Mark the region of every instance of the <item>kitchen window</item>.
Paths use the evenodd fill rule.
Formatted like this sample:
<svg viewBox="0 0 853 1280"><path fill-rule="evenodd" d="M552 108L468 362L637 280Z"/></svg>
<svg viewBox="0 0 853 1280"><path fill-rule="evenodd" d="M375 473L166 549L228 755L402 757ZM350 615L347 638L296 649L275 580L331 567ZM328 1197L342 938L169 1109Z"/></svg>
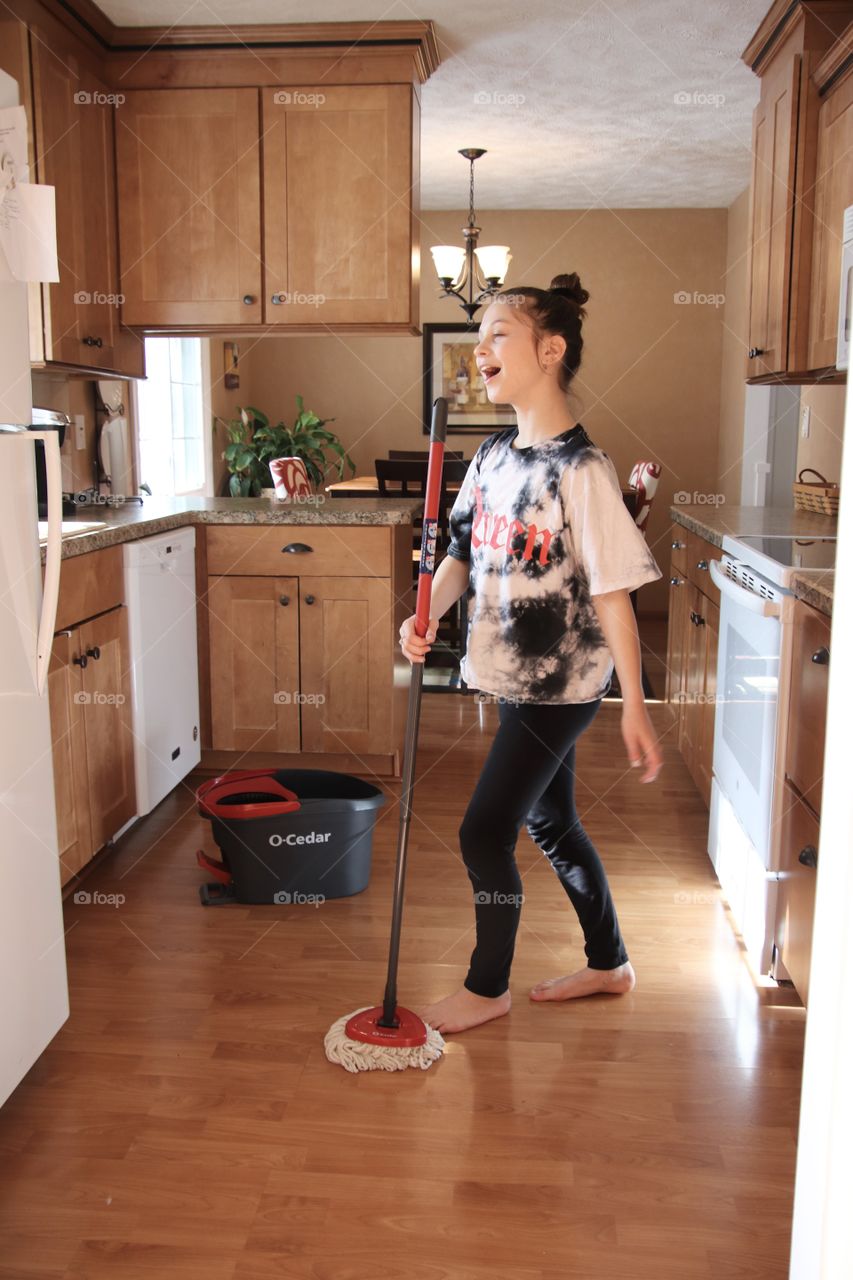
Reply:
<svg viewBox="0 0 853 1280"><path fill-rule="evenodd" d="M154 496L204 495L211 492L212 463L210 433L204 429L210 419L209 400L209 343L201 338L145 338L147 379L136 386L140 481L148 486Z"/></svg>

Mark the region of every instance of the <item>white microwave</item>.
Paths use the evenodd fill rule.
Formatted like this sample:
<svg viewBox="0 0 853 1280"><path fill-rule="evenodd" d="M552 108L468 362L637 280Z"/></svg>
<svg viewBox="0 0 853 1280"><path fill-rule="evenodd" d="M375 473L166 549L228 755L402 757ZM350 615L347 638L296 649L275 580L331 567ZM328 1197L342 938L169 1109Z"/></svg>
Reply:
<svg viewBox="0 0 853 1280"><path fill-rule="evenodd" d="M844 211L843 225L837 344L836 367L839 371L849 369L850 353L851 325L853 318L853 204Z"/></svg>

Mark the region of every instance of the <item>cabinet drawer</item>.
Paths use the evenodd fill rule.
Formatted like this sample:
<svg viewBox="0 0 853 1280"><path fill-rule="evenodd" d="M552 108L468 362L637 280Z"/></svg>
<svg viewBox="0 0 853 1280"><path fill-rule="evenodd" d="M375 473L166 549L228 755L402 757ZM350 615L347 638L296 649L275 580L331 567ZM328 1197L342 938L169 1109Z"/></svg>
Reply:
<svg viewBox="0 0 853 1280"><path fill-rule="evenodd" d="M720 592L712 580L709 567L710 561L721 557L721 549L703 537L692 531L687 531L687 556L686 573L691 582L715 604L720 605Z"/></svg>
<svg viewBox="0 0 853 1280"><path fill-rule="evenodd" d="M687 530L681 525L673 524L671 540L671 566L672 570L682 575L686 575L687 559Z"/></svg>
<svg viewBox="0 0 853 1280"><path fill-rule="evenodd" d="M121 546L115 546L62 560L59 597L55 631L64 630L98 614L106 612L124 603L124 590L122 552Z"/></svg>
<svg viewBox="0 0 853 1280"><path fill-rule="evenodd" d="M797 600L794 611L790 703L788 719L789 728L786 758L786 775L816 813L820 813L828 691L830 620L803 602Z"/></svg>
<svg viewBox="0 0 853 1280"><path fill-rule="evenodd" d="M248 527L228 525L207 527L208 574L248 576L264 575L361 576L389 577L391 569L390 531L388 527L362 527L325 525Z"/></svg>
<svg viewBox="0 0 853 1280"><path fill-rule="evenodd" d="M776 938L782 961L803 1002L807 1004L817 869L815 865L819 840L819 822L786 782L784 790L784 801L781 834L779 901Z"/></svg>

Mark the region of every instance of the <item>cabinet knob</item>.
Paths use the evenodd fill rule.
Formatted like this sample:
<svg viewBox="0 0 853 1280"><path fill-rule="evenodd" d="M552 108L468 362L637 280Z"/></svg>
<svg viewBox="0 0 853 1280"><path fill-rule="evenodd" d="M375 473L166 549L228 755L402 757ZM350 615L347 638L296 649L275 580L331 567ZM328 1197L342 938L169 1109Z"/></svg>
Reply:
<svg viewBox="0 0 853 1280"><path fill-rule="evenodd" d="M274 293L271 297L272 304L277 305L283 305L283 295L280 293Z"/></svg>
<svg viewBox="0 0 853 1280"><path fill-rule="evenodd" d="M86 650L86 655L94 660L99 660L101 655L100 647L96 646L92 646Z"/></svg>
<svg viewBox="0 0 853 1280"><path fill-rule="evenodd" d="M305 603L309 605L313 604L315 602L315 598L313 594L309 594L305 596Z"/></svg>
<svg viewBox="0 0 853 1280"><path fill-rule="evenodd" d="M697 569L708 571L708 561L705 559L700 559L696 564Z"/></svg>
<svg viewBox="0 0 853 1280"><path fill-rule="evenodd" d="M256 300L256 296L248 293L243 296L242 301L244 305L249 306L254 304Z"/></svg>
<svg viewBox="0 0 853 1280"><path fill-rule="evenodd" d="M811 659L812 662L818 665L826 665L829 661L829 649L826 647L822 647L812 654Z"/></svg>
<svg viewBox="0 0 853 1280"><path fill-rule="evenodd" d="M671 547L673 550L680 549L684 548L685 544L678 540L673 540L671 543Z"/></svg>
<svg viewBox="0 0 853 1280"><path fill-rule="evenodd" d="M82 339L83 344L89 347L101 348L103 345L102 339L99 337L87 336Z"/></svg>
<svg viewBox="0 0 853 1280"><path fill-rule="evenodd" d="M675 586L682 585L682 580L676 576L672 576L670 579L670 585Z"/></svg>
<svg viewBox="0 0 853 1280"><path fill-rule="evenodd" d="M303 554L312 552L313 548L307 544L299 542L295 542L286 545L281 549L282 553L297 554Z"/></svg>
<svg viewBox="0 0 853 1280"><path fill-rule="evenodd" d="M765 350L760 348L755 347L751 347L748 351L748 358L753 359L761 355L765 354Z"/></svg>
<svg viewBox="0 0 853 1280"><path fill-rule="evenodd" d="M285 606L289 605L290 599L289 595L281 595L279 601L280 605Z"/></svg>
<svg viewBox="0 0 853 1280"><path fill-rule="evenodd" d="M798 861L803 865L809 867L817 867L817 849L812 845L806 845L800 852L798 856Z"/></svg>
<svg viewBox="0 0 853 1280"><path fill-rule="evenodd" d="M88 657L84 654L72 658L72 663L81 667L81 669L85 669L88 665Z"/></svg>
<svg viewBox="0 0 853 1280"><path fill-rule="evenodd" d="M695 611L691 610L690 615L690 619L693 624L697 626L704 625L706 620Z"/></svg>

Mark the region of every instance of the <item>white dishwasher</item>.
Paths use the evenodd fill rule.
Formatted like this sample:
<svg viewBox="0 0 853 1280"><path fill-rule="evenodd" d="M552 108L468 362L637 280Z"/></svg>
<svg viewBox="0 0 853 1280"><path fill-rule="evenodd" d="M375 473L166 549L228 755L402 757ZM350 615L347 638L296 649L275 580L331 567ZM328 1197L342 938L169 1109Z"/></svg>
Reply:
<svg viewBox="0 0 853 1280"><path fill-rule="evenodd" d="M135 742L135 765L138 815L148 814L200 761L195 558L195 530L187 527L123 545L126 596L129 619Z"/></svg>

